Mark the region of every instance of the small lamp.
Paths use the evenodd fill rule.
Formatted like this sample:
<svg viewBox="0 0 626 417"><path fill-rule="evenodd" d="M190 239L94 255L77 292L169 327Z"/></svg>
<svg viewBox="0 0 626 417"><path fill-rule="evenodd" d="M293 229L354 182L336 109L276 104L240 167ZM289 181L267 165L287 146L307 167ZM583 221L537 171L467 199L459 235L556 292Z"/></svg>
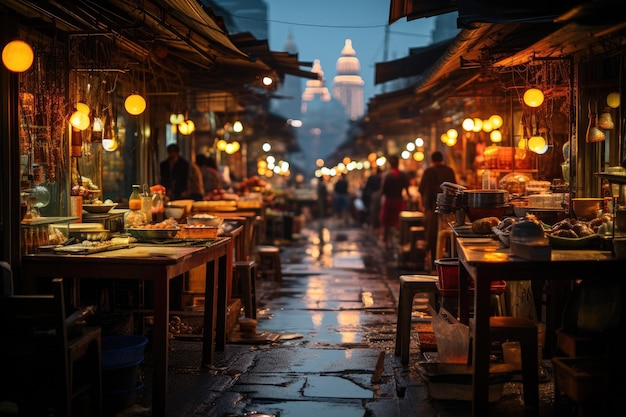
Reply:
<svg viewBox="0 0 626 417"><path fill-rule="evenodd" d="M619 92L613 92L607 95L607 105L611 108L618 108L620 105L621 98Z"/></svg>
<svg viewBox="0 0 626 417"><path fill-rule="evenodd" d="M125 99L124 106L127 112L132 115L140 115L145 111L146 107L146 101L141 95L137 94L131 94Z"/></svg>
<svg viewBox="0 0 626 417"><path fill-rule="evenodd" d="M531 88L526 90L523 96L524 103L530 107L539 107L543 103L544 99L544 95L542 91L536 88Z"/></svg>
<svg viewBox="0 0 626 417"><path fill-rule="evenodd" d="M541 136L537 135L530 137L527 145L530 150L537 153L540 153L544 148L547 144L545 139Z"/></svg>
<svg viewBox="0 0 626 417"><path fill-rule="evenodd" d="M494 115L492 115L489 119L494 130L495 129L499 129L503 124L503 120L501 116L496 114Z"/></svg>
<svg viewBox="0 0 626 417"><path fill-rule="evenodd" d="M500 130L495 129L490 132L490 140L495 143L503 142L502 141L502 134Z"/></svg>
<svg viewBox="0 0 626 417"><path fill-rule="evenodd" d="M467 132L469 132L473 131L474 125L474 120L471 118L465 118L462 123L462 125L463 129Z"/></svg>
<svg viewBox="0 0 626 417"><path fill-rule="evenodd" d="M72 126L78 130L83 131L88 128L90 124L90 120L87 114L77 110L70 117L69 121Z"/></svg>
<svg viewBox="0 0 626 417"><path fill-rule="evenodd" d="M2 53L2 62L9 71L21 73L27 70L31 67L34 60L34 53L32 47L26 42L22 40L13 40L4 47Z"/></svg>

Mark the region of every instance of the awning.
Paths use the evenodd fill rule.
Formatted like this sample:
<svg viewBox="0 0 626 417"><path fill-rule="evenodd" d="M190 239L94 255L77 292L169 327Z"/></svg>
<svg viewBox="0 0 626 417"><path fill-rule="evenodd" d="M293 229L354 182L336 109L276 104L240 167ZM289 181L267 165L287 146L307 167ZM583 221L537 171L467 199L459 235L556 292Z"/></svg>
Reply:
<svg viewBox="0 0 626 417"><path fill-rule="evenodd" d="M585 2L581 0L563 0L559 1L529 0L513 4L500 0L391 0L390 4L389 25L402 18L409 20L440 15L458 10L459 27L463 27L474 22L493 23L536 22L550 22L568 10Z"/></svg>
<svg viewBox="0 0 626 417"><path fill-rule="evenodd" d="M450 39L421 48L414 48L410 50L410 55L400 59L380 63L376 63L375 70L375 84L379 84L400 78L416 76L420 75L435 62L438 58L442 56L453 40Z"/></svg>
<svg viewBox="0 0 626 417"><path fill-rule="evenodd" d="M452 12L457 10L457 0L391 0L390 5L389 25L400 19L406 17L408 21L416 19L435 16L446 13Z"/></svg>

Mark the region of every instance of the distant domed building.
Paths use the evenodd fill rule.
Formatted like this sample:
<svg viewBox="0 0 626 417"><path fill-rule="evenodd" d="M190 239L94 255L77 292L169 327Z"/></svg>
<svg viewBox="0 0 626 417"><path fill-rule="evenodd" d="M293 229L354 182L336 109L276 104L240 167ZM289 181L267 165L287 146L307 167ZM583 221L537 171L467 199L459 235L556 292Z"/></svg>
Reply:
<svg viewBox="0 0 626 417"><path fill-rule="evenodd" d="M360 75L360 63L352 44L351 40L347 38L340 57L337 61L336 66L336 75L333 80L333 88L332 93L333 97L341 103L345 109L345 113L351 120L355 120L364 114L364 81Z"/></svg>
<svg viewBox="0 0 626 417"><path fill-rule="evenodd" d="M329 90L326 86L324 74L319 59L315 59L312 71L318 73L320 77L316 80L307 80L305 89L302 94L302 126L299 130L298 139L300 147L304 150L302 157L296 162L301 165L304 171L312 174L315 167L315 162L317 158L327 159L344 140L348 124L348 119L345 115L343 106L339 101L334 100Z"/></svg>

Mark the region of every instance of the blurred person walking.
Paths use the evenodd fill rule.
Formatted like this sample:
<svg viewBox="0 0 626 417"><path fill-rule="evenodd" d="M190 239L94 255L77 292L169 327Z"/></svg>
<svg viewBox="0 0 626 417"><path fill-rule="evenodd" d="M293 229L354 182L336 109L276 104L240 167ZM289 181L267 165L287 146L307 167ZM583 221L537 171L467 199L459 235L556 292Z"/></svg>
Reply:
<svg viewBox="0 0 626 417"><path fill-rule="evenodd" d="M166 195L171 200L175 200L187 198L193 199L197 201L203 199L204 193L201 170L195 163L188 161L181 156L178 144L171 144L167 146L167 159L160 162L160 184L166 188Z"/></svg>
<svg viewBox="0 0 626 417"><path fill-rule="evenodd" d="M379 225L379 204L380 196L379 192L381 187L382 177L380 170L376 167L374 167L371 174L367 179L362 191L362 200L364 205L365 217L365 221L374 231ZM373 205L375 201L377 205Z"/></svg>
<svg viewBox="0 0 626 417"><path fill-rule="evenodd" d="M350 211L350 204L349 185L345 176L340 174L335 182L333 190L333 206L335 215L341 226L347 226L349 221Z"/></svg>
<svg viewBox="0 0 626 417"><path fill-rule="evenodd" d="M383 241L387 250L392 249L394 237L399 228L400 218L400 212L406 209L405 195L408 197L409 178L407 174L399 169L399 159L397 155L392 155L387 159L391 170L383 177L380 191L381 195L381 211L380 216L383 229Z"/></svg>
<svg viewBox="0 0 626 417"><path fill-rule="evenodd" d="M427 248L430 254L430 265L431 271L435 270L436 250L439 220L436 211L437 194L442 192L440 185L444 182L456 183L456 178L455 171L444 163L444 159L443 155L440 151L436 151L431 154L430 166L424 170L418 189L420 193L424 211L424 224L427 244Z"/></svg>

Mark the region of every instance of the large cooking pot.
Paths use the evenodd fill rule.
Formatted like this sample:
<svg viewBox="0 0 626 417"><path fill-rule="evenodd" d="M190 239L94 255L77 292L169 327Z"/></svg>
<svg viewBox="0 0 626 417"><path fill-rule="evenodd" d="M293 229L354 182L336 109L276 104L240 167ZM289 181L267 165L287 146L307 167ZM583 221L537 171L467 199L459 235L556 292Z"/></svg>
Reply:
<svg viewBox="0 0 626 417"><path fill-rule="evenodd" d="M506 190L463 190L463 203L464 207L479 207L483 208L492 207L500 207L506 204Z"/></svg>

